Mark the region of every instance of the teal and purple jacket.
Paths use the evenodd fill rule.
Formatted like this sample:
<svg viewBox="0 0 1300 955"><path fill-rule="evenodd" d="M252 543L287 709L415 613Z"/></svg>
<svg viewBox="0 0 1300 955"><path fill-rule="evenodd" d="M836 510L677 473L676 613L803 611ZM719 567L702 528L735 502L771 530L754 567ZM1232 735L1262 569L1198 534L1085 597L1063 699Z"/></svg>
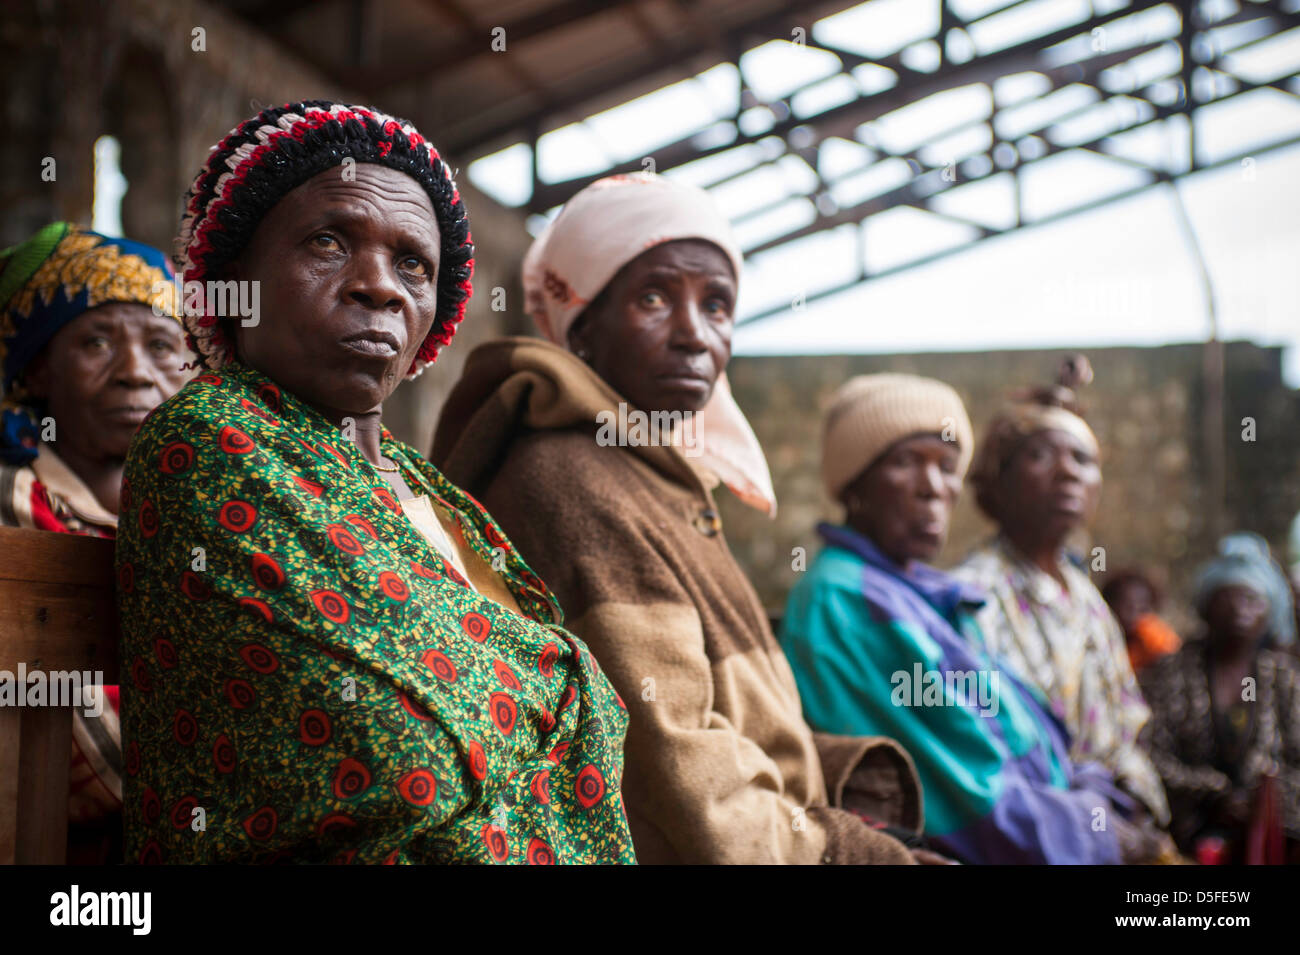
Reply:
<svg viewBox="0 0 1300 955"><path fill-rule="evenodd" d="M892 736L912 754L924 789L926 835L934 846L968 863L1117 864L1121 857L1110 819L1116 811L1126 816L1134 806L1099 765L1070 763L1067 733L1042 700L1011 672L988 658L973 613L985 601L979 590L915 561L905 570L883 555L870 540L846 527L821 524L818 529L827 544L790 594L779 638L796 676L806 721L817 731L849 735Z"/></svg>

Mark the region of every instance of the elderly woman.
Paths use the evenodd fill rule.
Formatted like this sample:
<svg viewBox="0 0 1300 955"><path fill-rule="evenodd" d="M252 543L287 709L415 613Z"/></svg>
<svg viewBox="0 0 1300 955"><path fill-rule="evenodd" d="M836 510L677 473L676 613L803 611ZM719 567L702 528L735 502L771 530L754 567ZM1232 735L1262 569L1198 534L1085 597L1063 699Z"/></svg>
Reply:
<svg viewBox="0 0 1300 955"><path fill-rule="evenodd" d="M188 376L183 367L188 357L173 305L172 272L162 252L129 240L113 239L62 221L49 225L23 243L0 253L0 351L3 361L4 404L0 434L0 524L100 537L115 537L120 487L128 444L147 414L178 390Z"/></svg>
<svg viewBox="0 0 1300 955"><path fill-rule="evenodd" d="M1218 555L1200 571L1195 604L1206 626L1204 639L1188 643L1181 651L1143 672L1141 681L1152 710L1150 741L1152 757L1169 793L1173 819L1172 830L1181 847L1200 856L1208 843L1223 839L1227 861L1248 861L1248 830L1252 821L1264 832L1273 830L1292 861L1300 861L1300 670L1291 654L1265 647L1272 623L1283 614L1291 615L1289 600L1277 597L1280 573L1273 563L1266 543L1254 535L1238 533L1221 541Z"/></svg>
<svg viewBox="0 0 1300 955"><path fill-rule="evenodd" d="M624 862L633 858L619 791L626 711L584 646L562 629L555 600L482 508L381 426L382 403L402 379L418 375L450 341L469 299L473 252L466 214L448 166L411 125L370 108L307 101L267 110L239 126L214 148L191 189L182 228L188 331L208 370L149 418L130 450L117 561L124 647L128 858L148 862ZM243 302L255 287L262 315L218 315L209 295L191 316L188 282L235 281Z"/></svg>
<svg viewBox="0 0 1300 955"><path fill-rule="evenodd" d="M1133 806L1097 764L1076 767L1067 759L1064 729L1046 711L1044 702L986 654L975 615L984 598L979 591L928 565L941 549L972 451L972 429L960 397L945 383L909 375L879 374L853 378L838 390L827 412L822 449L822 473L827 493L846 507L845 525L819 525L826 546L791 591L780 640L792 664L810 726L827 733L888 735L900 740L916 762L926 798L925 834L937 848L971 863L1105 863L1149 860L1154 850L1147 834L1124 821Z"/></svg>
<svg viewBox="0 0 1300 955"><path fill-rule="evenodd" d="M55 222L0 255L0 353L5 404L0 413L0 525L109 538L117 534L120 483L130 441L147 414L178 390L189 375L184 368L189 357L173 305L172 271L162 252L131 240L110 238L65 222ZM69 817L74 827L69 841L72 861L98 861L112 856L121 830L122 765L117 686L108 686L97 718L75 709Z"/></svg>
<svg viewBox="0 0 1300 955"><path fill-rule="evenodd" d="M973 461L971 478L979 508L998 525L998 534L966 559L953 573L990 594L979 620L989 651L1045 696L1071 735L1071 757L1079 762L1098 761L1112 773L1119 785L1138 799L1161 825L1168 824L1168 806L1158 775L1136 739L1150 716L1136 681L1118 623L1087 574L1066 554L1067 538L1088 524L1096 512L1102 479L1098 440L1078 409L1073 387L1092 378L1085 359L1080 356L1064 362L1057 386L1025 392L994 416Z"/></svg>
<svg viewBox="0 0 1300 955"><path fill-rule="evenodd" d="M624 795L639 862L717 863L909 862L905 845L866 823L846 806L905 829L920 824L920 796L907 755L889 740L817 740L802 719L796 687L755 593L728 550L712 494L721 483L766 512L774 507L765 460L724 379L742 259L725 220L702 191L650 175L602 179L575 196L527 253L523 278L533 316L548 341L512 339L484 345L472 353L440 420L433 455L449 474L486 502L555 588L576 632L588 642L631 708Z"/></svg>

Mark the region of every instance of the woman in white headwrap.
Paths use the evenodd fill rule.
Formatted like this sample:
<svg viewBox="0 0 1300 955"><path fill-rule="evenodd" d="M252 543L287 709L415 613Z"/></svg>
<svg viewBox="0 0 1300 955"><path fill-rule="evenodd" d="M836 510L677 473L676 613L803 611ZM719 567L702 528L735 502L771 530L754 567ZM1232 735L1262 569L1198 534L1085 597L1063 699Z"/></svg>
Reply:
<svg viewBox="0 0 1300 955"><path fill-rule="evenodd" d="M774 514L775 502L764 456L724 380L742 260L727 223L704 192L654 175L602 179L574 197L529 251L523 276L530 312L546 340L514 338L483 345L472 354L440 420L432 458L450 478L483 500L559 597L570 629L585 640L630 709L623 794L639 862L910 862L914 856L882 824L906 839L921 825L920 793L911 760L897 744L883 738L815 737L803 720L794 680L756 595L726 546L712 492L723 483L749 505Z"/></svg>

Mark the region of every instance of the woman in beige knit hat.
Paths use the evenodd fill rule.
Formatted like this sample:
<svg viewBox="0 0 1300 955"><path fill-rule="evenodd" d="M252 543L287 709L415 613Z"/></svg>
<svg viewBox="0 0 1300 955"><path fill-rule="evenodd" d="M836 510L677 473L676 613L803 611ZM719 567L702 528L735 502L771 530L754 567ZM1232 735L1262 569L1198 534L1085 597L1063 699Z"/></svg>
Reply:
<svg viewBox="0 0 1300 955"><path fill-rule="evenodd" d="M939 381L903 374L878 374L855 377L838 390L826 415L822 469L823 481L829 496L845 505L849 523L876 541L896 563L904 564L910 559L933 560L941 548L949 518L972 455L973 431L961 399L951 387ZM936 464L939 475L932 492L899 496L897 509L869 505L883 491L882 485L914 480L922 462ZM882 468L869 467L883 457Z"/></svg>

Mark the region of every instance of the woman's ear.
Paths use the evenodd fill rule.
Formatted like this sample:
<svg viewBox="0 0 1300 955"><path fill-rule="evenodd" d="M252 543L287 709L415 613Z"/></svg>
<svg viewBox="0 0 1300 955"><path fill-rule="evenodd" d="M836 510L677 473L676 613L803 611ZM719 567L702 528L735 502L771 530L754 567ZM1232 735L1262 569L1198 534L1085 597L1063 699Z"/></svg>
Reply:
<svg viewBox="0 0 1300 955"><path fill-rule="evenodd" d="M590 328L587 312L583 312L572 324L566 336L569 350L584 362L589 361L591 355Z"/></svg>
<svg viewBox="0 0 1300 955"><path fill-rule="evenodd" d="M243 322L224 316L217 320L225 325L225 332L229 341L231 341L234 356L242 361L244 355ZM226 264L219 277L219 281L242 281L242 260L243 252L240 256Z"/></svg>
<svg viewBox="0 0 1300 955"><path fill-rule="evenodd" d="M48 401L50 386L49 351L48 344L29 365L22 375L21 382L27 393L36 398Z"/></svg>

